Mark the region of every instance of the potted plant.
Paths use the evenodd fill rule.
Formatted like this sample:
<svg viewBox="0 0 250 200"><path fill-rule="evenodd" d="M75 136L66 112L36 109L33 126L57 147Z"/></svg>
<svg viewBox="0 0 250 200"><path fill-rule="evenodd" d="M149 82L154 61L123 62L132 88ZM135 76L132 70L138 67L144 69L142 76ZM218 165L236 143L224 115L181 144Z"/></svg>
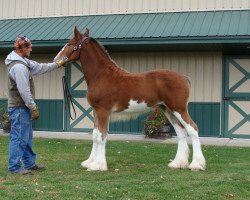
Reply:
<svg viewBox="0 0 250 200"><path fill-rule="evenodd" d="M1 105L0 108L0 121L2 125L2 129L3 127L4 132L9 132L10 130L10 124L9 113L7 111L7 107L4 103L4 105Z"/></svg>
<svg viewBox="0 0 250 200"><path fill-rule="evenodd" d="M161 109L157 107L155 107L152 113L149 114L145 121L144 131L145 137L152 138L166 138L171 137L171 135L170 131L171 127L169 122L165 115Z"/></svg>

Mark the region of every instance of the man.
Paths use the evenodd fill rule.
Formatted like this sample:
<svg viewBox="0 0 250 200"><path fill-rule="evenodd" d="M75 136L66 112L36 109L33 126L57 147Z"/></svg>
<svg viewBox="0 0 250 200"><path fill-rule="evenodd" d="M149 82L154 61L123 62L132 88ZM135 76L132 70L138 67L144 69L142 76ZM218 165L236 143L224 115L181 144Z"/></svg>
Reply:
<svg viewBox="0 0 250 200"><path fill-rule="evenodd" d="M8 99L8 109L11 125L10 136L8 170L10 174L17 173L22 175L31 173L32 170L40 170L44 169L44 166L40 166L36 164L36 155L32 149L32 140L33 136L32 129L32 120L39 118L39 111L34 100L35 89L32 75L45 73L64 65L65 61L59 61L56 63L39 63L28 59L32 50L32 43L26 36L18 36L15 41L14 46L15 49L6 57L5 63L8 67L8 90L9 94Z"/></svg>

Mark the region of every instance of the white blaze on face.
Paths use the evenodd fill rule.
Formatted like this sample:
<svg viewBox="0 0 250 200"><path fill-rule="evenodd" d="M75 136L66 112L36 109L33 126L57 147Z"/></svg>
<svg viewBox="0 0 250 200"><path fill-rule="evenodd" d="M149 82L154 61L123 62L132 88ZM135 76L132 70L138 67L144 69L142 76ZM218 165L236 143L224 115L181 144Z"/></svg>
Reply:
<svg viewBox="0 0 250 200"><path fill-rule="evenodd" d="M137 99L136 101L132 99L129 101L129 105L127 109L123 111L126 112L137 112L141 113L139 112L145 112L143 111L148 110L150 109L144 101L139 103L138 103Z"/></svg>
<svg viewBox="0 0 250 200"><path fill-rule="evenodd" d="M67 44L64 45L64 46L59 53L58 53L54 59L54 61L58 60L60 57L61 52L64 50Z"/></svg>

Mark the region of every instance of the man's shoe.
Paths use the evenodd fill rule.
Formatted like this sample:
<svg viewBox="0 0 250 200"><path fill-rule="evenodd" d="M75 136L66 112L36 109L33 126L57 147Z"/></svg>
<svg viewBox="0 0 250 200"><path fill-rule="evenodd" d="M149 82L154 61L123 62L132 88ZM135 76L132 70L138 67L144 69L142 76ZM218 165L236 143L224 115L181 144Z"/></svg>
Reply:
<svg viewBox="0 0 250 200"><path fill-rule="evenodd" d="M45 166L35 164L33 167L26 169L28 170L37 171L41 171L45 169Z"/></svg>
<svg viewBox="0 0 250 200"><path fill-rule="evenodd" d="M15 174L26 175L30 174L31 176L32 174L31 170L23 169L20 170L15 172L9 172L9 174Z"/></svg>

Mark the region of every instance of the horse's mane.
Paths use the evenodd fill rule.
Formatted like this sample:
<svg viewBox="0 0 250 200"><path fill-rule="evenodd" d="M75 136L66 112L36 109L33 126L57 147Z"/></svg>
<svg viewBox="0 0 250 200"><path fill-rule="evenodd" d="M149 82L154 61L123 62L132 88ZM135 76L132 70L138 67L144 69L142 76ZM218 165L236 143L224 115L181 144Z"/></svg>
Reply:
<svg viewBox="0 0 250 200"><path fill-rule="evenodd" d="M115 66L117 66L116 62L112 59L108 52L102 44L96 40L94 38L90 37L90 41L93 41L96 45L97 43L97 45L104 54L111 62L115 64Z"/></svg>
<svg viewBox="0 0 250 200"><path fill-rule="evenodd" d="M124 69L120 68L116 63L111 57L108 52L102 44L96 40L94 38L90 37L90 41L94 42L96 45L103 53L111 62L112 63L114 64L112 65L107 69L112 70L112 74L119 74L119 75L123 74L124 77L125 73L127 76L128 72Z"/></svg>

